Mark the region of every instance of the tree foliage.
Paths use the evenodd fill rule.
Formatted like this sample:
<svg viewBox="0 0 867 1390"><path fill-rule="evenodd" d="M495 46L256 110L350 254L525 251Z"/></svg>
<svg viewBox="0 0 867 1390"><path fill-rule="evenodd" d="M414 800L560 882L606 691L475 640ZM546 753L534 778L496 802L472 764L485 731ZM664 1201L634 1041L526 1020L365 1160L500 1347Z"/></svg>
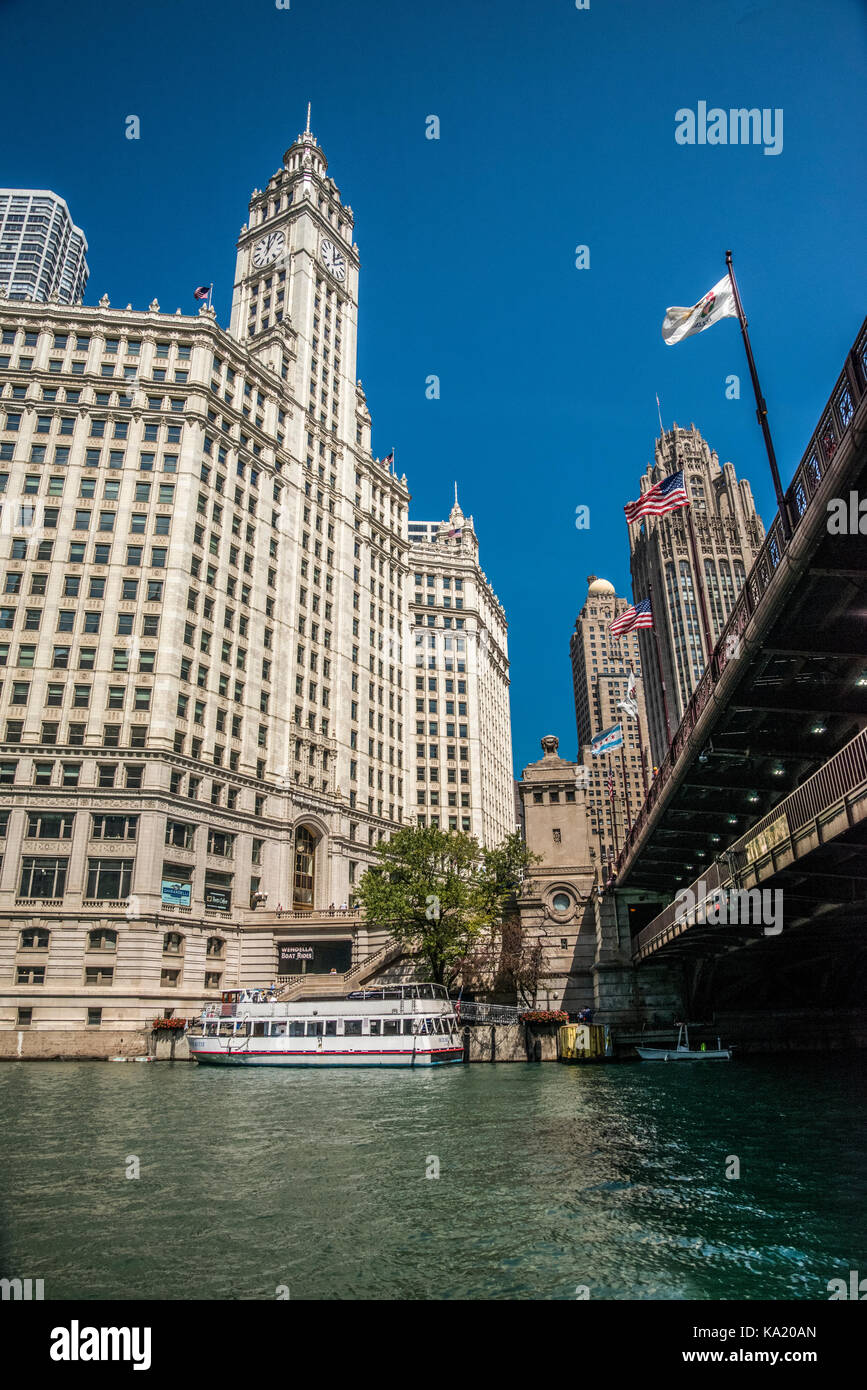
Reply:
<svg viewBox="0 0 867 1390"><path fill-rule="evenodd" d="M524 870L533 859L518 833L510 836L496 849L483 850L475 839L464 832L442 830L435 827L417 826L400 829L380 849L379 862L363 875L355 892L369 925L382 926L421 957L433 981L451 985L478 941L498 923L508 904L516 901Z"/></svg>

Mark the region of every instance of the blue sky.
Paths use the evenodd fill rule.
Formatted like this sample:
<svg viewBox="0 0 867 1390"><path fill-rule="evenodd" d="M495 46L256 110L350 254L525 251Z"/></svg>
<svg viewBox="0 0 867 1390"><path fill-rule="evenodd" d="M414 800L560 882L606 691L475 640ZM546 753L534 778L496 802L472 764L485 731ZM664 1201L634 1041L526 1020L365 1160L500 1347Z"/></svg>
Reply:
<svg viewBox="0 0 867 1390"><path fill-rule="evenodd" d="M695 422L718 454L750 479L766 523L776 510L737 325L732 319L671 349L659 337L665 306L692 303L725 273L725 248L732 247L785 484L794 470L864 315L865 72L867 16L863 0L738 0L715 6L672 0L594 0L581 12L571 0L442 0L437 4L296 0L284 11L268 0L159 1L133 6L5 0L0 16L6 64L0 184L51 188L63 195L90 242L88 303L108 292L113 303L194 311L191 288L214 280L217 315L227 324L237 237L253 186L263 187L304 123L307 100L334 179L354 211L362 262L359 369L373 415L375 452L396 448L420 520L446 515L456 477L464 510L474 514L484 566L509 616L515 768L538 756L540 736L557 732L565 757L576 749L567 641L592 571L630 593L624 506L652 455L658 390L665 424ZM675 111L701 102L720 107L783 108L783 150L775 157L754 146L681 146L675 143ZM725 378L741 377L741 400L726 400ZM440 117L440 141L425 140L425 118ZM141 140L123 135L130 113L141 117ZM575 529L576 506L590 506L590 530ZM590 269L575 269L577 245L590 246ZM441 399L426 400L425 378L441 379Z"/></svg>

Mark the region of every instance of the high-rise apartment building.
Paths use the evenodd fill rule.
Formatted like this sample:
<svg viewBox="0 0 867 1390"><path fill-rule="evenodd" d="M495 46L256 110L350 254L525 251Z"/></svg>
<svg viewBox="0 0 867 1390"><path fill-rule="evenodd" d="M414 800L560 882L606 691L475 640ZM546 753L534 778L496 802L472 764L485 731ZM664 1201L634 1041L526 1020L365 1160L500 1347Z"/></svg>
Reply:
<svg viewBox="0 0 867 1390"><path fill-rule="evenodd" d="M414 699L413 814L418 823L463 830L476 836L482 844L494 846L516 829L510 731L507 625L503 609L479 563L478 542L472 517L463 516L456 494L448 522L410 522L410 604L413 625Z"/></svg>
<svg viewBox="0 0 867 1390"><path fill-rule="evenodd" d="M265 190L254 192L239 240L230 330L221 329L210 307L193 316L163 313L155 300L145 312L0 300L0 898L0 1028L125 1030L169 1009L185 1016L221 987L268 981L298 960L340 969L367 952L378 928L351 917L352 888L390 831L414 817L416 744L411 688L416 676L406 481L371 453L371 419L356 372L358 261L352 222L309 127L291 147ZM505 666L468 688L466 759L473 829L496 824L485 786L493 764L472 722L498 712L498 759L509 745ZM447 616L445 575L466 583L467 623L503 638L490 663L505 662L505 628L468 552L429 568L437 577L438 618ZM501 796L513 800L509 764ZM506 703L486 693L499 680Z"/></svg>
<svg viewBox="0 0 867 1390"><path fill-rule="evenodd" d="M756 510L749 482L738 478L732 463L721 464L693 424L688 430L673 424L655 443L655 460L641 478L641 495L666 475L682 469L691 506L660 516L645 517L628 526L634 599L651 598L655 630L642 629L639 634L653 762L661 763L675 732L762 543L765 529ZM659 658L653 647L658 642Z"/></svg>
<svg viewBox="0 0 867 1390"><path fill-rule="evenodd" d="M587 788L586 804L590 819L591 843L605 864L615 856L644 799L649 776L647 734L643 673L636 630L613 639L609 625L629 606L609 582L592 575L588 577L588 593L569 640L579 748L578 756ZM594 757L590 752L590 739L620 722L623 732L623 748ZM635 698L638 709L637 721L619 706L627 698L631 674L635 677Z"/></svg>
<svg viewBox="0 0 867 1390"><path fill-rule="evenodd" d="M81 302L89 273L86 261L87 241L81 229L74 224L65 201L49 190L0 189L0 290L8 299L44 302L54 299L63 304L77 304Z"/></svg>

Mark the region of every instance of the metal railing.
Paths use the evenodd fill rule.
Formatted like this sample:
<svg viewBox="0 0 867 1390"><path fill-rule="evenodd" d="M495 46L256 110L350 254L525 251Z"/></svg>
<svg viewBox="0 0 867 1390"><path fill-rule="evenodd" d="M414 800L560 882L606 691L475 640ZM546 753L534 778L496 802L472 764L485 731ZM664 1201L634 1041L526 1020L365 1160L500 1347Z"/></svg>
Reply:
<svg viewBox="0 0 867 1390"><path fill-rule="evenodd" d="M737 840L685 890L693 893L696 903L720 890L734 885L740 871L755 860L769 856L777 844L790 840L799 832L835 807L846 798L867 790L867 726L819 769ZM635 959L641 959L687 929L690 924L684 904L675 899L634 938L633 954Z"/></svg>
<svg viewBox="0 0 867 1390"><path fill-rule="evenodd" d="M738 640L764 598L790 542L786 541L781 517L778 512L774 519L703 674L695 689L667 753L627 836L617 861L618 872L640 838L671 777L688 741L729 662L738 651ZM856 410L867 390L867 322L866 318L814 432L784 496L793 538L813 504L840 446L849 433Z"/></svg>
<svg viewBox="0 0 867 1390"><path fill-rule="evenodd" d="M461 1023L473 1024L504 1024L517 1023L521 1011L518 1007L480 1002L454 1001L455 1010Z"/></svg>

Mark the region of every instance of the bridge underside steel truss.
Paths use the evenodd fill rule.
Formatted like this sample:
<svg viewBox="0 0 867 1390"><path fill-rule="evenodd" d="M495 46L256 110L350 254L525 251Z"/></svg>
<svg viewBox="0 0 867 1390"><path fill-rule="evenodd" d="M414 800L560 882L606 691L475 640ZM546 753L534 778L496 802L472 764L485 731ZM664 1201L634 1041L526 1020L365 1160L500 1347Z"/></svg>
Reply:
<svg viewBox="0 0 867 1390"><path fill-rule="evenodd" d="M619 859L617 884L646 905L629 913L636 927L646 923L691 880L713 877L722 855L830 761L867 726L867 536L859 528L858 498L867 498L867 324L866 320L786 495L793 531L787 544L779 516L775 520ZM816 844L785 870L793 924L799 913L822 916L838 885L842 908L850 893L864 901L863 825L843 828L828 843ZM835 530L830 519L840 508L845 501L847 527Z"/></svg>

